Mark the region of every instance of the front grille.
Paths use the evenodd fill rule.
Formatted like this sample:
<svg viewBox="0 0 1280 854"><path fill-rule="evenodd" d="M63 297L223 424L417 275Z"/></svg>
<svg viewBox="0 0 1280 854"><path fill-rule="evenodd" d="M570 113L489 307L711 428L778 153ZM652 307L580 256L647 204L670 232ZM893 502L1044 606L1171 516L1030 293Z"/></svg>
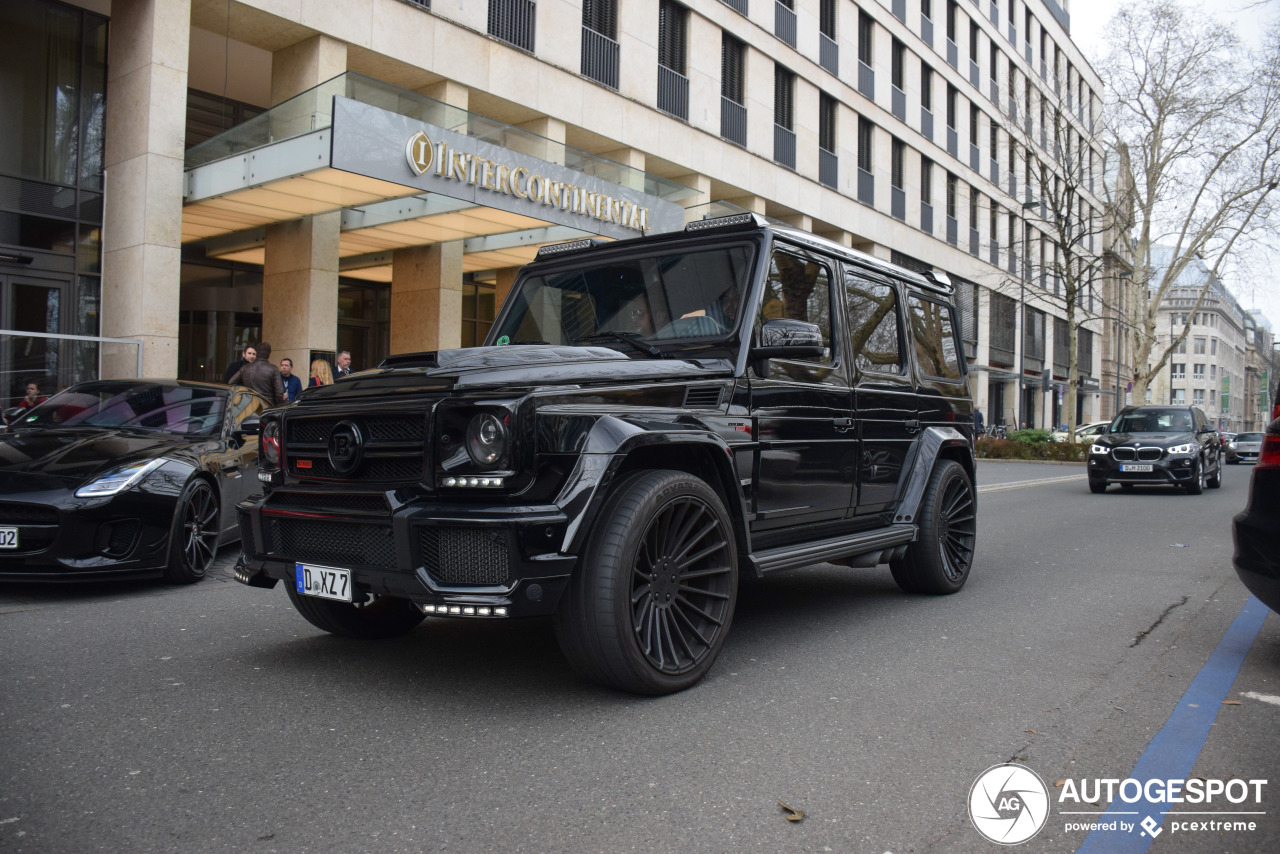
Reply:
<svg viewBox="0 0 1280 854"><path fill-rule="evenodd" d="M1160 460L1165 452L1162 448L1150 447L1142 447L1137 450L1137 460L1145 462L1152 462Z"/></svg>
<svg viewBox="0 0 1280 854"><path fill-rule="evenodd" d="M1132 461L1136 459L1135 449L1127 447L1118 447L1113 449L1112 453L1115 460L1123 462L1126 461Z"/></svg>
<svg viewBox="0 0 1280 854"><path fill-rule="evenodd" d="M43 505L8 503L0 503L0 524L13 525L58 525L58 512L56 508Z"/></svg>
<svg viewBox="0 0 1280 854"><path fill-rule="evenodd" d="M281 491L277 490L271 494L268 504L269 508L283 507L346 512L378 513L385 514L388 509L384 495L377 494L317 492L313 493Z"/></svg>
<svg viewBox="0 0 1280 854"><path fill-rule="evenodd" d="M285 417L284 422L284 447L289 473L301 479L384 482L417 482L423 478L429 451L427 444L427 408L392 413L348 413L336 415ZM363 437L361 462L352 472L344 474L335 471L329 459L329 441L335 427L345 421L354 422Z"/></svg>
<svg viewBox="0 0 1280 854"><path fill-rule="evenodd" d="M338 521L282 518L266 519L269 550L273 556L295 561L341 566L367 566L390 569L397 566L395 545L391 527L364 522L355 524Z"/></svg>
<svg viewBox="0 0 1280 854"><path fill-rule="evenodd" d="M485 528L441 527L422 527L419 534L419 545L422 563L430 574L439 582L446 585L467 585L500 586L509 584L510 576L508 543L505 531Z"/></svg>

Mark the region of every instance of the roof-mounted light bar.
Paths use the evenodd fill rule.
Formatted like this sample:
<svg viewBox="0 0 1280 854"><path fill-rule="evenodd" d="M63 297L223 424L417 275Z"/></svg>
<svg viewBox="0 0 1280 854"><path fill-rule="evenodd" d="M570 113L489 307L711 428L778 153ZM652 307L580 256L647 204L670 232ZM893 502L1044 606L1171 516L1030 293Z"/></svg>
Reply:
<svg viewBox="0 0 1280 854"><path fill-rule="evenodd" d="M537 252L537 257L542 258L586 250L609 242L598 238L585 238L572 241L542 245Z"/></svg>
<svg viewBox="0 0 1280 854"><path fill-rule="evenodd" d="M767 225L766 221L756 214L748 212L740 214L696 220L685 225L686 232L691 232L715 229L738 227L757 227Z"/></svg>

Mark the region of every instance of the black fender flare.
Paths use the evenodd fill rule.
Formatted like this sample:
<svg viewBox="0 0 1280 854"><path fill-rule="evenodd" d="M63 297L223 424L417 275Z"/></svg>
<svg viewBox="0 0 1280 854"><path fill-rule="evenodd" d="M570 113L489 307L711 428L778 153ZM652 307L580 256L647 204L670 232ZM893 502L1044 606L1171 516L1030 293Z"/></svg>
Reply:
<svg viewBox="0 0 1280 854"><path fill-rule="evenodd" d="M972 442L953 427L931 426L924 430L908 458L907 465L909 472L900 489L900 496L894 516L894 523L915 523L919 514L920 505L934 467L945 449L961 448L970 462L967 468L974 483L976 505L976 470L973 464Z"/></svg>
<svg viewBox="0 0 1280 854"><path fill-rule="evenodd" d="M609 490L631 454L641 449L659 446L700 446L710 451L709 456L725 488L726 506L741 545L745 538L746 510L734 469L733 449L716 433L700 425L678 422L644 425L606 414L592 428L576 464L555 502L569 519L561 549L564 554L578 554L584 546Z"/></svg>

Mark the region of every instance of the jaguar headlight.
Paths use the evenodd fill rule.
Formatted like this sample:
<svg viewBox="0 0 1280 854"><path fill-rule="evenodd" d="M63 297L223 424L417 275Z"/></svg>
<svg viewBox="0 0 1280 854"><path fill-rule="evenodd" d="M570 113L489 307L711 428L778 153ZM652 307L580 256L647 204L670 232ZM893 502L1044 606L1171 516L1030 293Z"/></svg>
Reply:
<svg viewBox="0 0 1280 854"><path fill-rule="evenodd" d="M1193 453L1196 446L1191 443L1187 443L1168 448L1167 452L1171 455L1185 455Z"/></svg>
<svg viewBox="0 0 1280 854"><path fill-rule="evenodd" d="M1090 454L1097 455L1104 455L1108 454L1110 449L1108 447L1097 444L1091 444L1090 450Z"/></svg>
<svg viewBox="0 0 1280 854"><path fill-rule="evenodd" d="M500 468L509 443L507 427L495 414L485 412L475 415L469 422L466 432L466 445L468 454L475 463L485 469Z"/></svg>
<svg viewBox="0 0 1280 854"><path fill-rule="evenodd" d="M79 498L91 498L112 496L132 487L148 474L164 465L166 461L163 457L152 460L134 463L117 467L78 489L74 495Z"/></svg>

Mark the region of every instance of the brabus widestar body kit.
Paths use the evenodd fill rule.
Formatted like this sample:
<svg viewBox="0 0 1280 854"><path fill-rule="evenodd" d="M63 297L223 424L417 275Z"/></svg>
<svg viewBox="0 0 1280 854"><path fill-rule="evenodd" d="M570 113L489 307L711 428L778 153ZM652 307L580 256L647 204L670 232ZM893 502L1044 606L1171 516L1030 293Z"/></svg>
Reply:
<svg viewBox="0 0 1280 854"><path fill-rule="evenodd" d="M297 610L317 627L341 635L373 638L406 632L426 617L490 619L552 614L561 647L577 671L603 684L641 693L665 693L691 686L711 667L731 624L740 578L827 561L862 567L888 563L897 582L912 593L952 593L965 583L974 555L976 524L971 406L952 290L945 276L923 277L801 232L745 215L691 223L684 231L604 244L588 241L545 247L523 271L482 348L392 356L377 369L304 393L296 405L264 415L261 425L264 496L239 505L245 551L236 576L246 584L270 588L282 579Z"/></svg>

